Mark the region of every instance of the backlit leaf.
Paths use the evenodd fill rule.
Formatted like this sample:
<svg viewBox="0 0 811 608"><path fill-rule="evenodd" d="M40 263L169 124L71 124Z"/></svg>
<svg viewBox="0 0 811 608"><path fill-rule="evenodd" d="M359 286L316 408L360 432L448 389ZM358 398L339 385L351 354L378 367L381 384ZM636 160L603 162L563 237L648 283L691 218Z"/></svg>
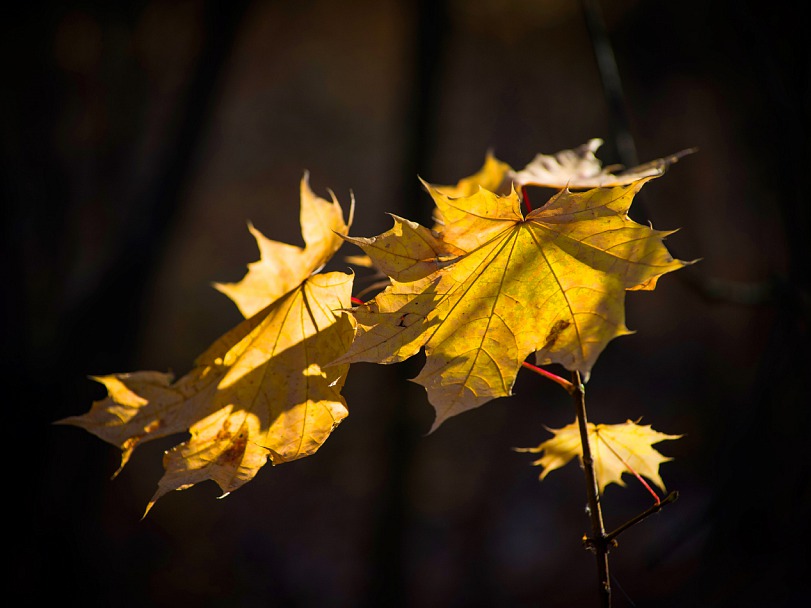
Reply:
<svg viewBox="0 0 811 608"><path fill-rule="evenodd" d="M665 492L665 486L659 474L659 464L672 460L655 450L652 445L662 441L679 439L683 435L670 435L653 430L650 425L639 425L629 420L622 424L608 425L587 423L589 445L592 455L599 490L601 494L609 483L626 486L622 478L623 473L637 474L647 478ZM534 448L518 448L516 451L544 454L532 464L543 467L540 477L541 481L551 472L566 465L575 457L582 459L582 447L578 424L576 421L560 429L549 429L555 436Z"/></svg>
<svg viewBox="0 0 811 608"><path fill-rule="evenodd" d="M602 139L595 138L572 150L564 150L551 155L539 154L521 171L510 171L509 176L517 188L525 186L538 186L559 189L563 188L576 189L583 189L629 185L641 179L662 176L669 166L694 150L687 150L628 169L624 169L620 166L602 167L601 161L593 154L604 143Z"/></svg>
<svg viewBox="0 0 811 608"><path fill-rule="evenodd" d="M246 318L259 311L276 299L302 283L306 278L323 267L343 243L340 235L348 234L348 225L344 222L342 209L333 195L331 203L315 195L310 188L307 173L300 183L301 206L300 211L300 221L305 244L303 248L268 239L249 223L249 229L256 240L260 253L260 260L249 264L249 271L242 280L236 283L214 283L215 287L234 301Z"/></svg>
<svg viewBox="0 0 811 608"><path fill-rule="evenodd" d="M347 232L337 202L330 203L314 196L304 178L302 182L302 229L307 246L303 249L261 239L262 261L253 265L246 279L226 291L250 317L224 335L196 360L194 369L175 382L170 374L143 372L96 377L108 389L108 397L95 403L88 413L59 421L82 427L122 449L122 468L140 443L188 430L190 438L168 451L164 458L165 473L147 510L168 491L185 489L204 480L214 480L226 494L252 479L269 458L274 465L314 454L348 412L341 392L349 365L324 366L347 351L353 335L352 319L345 311L350 305L353 276L339 272L312 274L330 258L342 241L332 231ZM280 272L275 276L270 268L275 266Z"/></svg>
<svg viewBox="0 0 811 608"><path fill-rule="evenodd" d="M561 191L543 206L523 217L516 191L502 197L481 187L470 195L454 198L426 183L442 220L442 226L433 230L394 216L394 228L373 238L346 238L361 247L391 279L391 285L369 302L352 310L358 325L355 340L348 353L339 362L369 361L392 364L425 349L426 364L414 381L424 385L436 413L434 429L446 419L498 397L510 395L519 368L529 354L535 352L538 365L557 363L587 375L610 339L629 333L625 325L624 304L626 289L652 289L658 277L685 265L670 256L661 240L669 234L635 223L626 215L635 194L650 177L628 185L580 192Z"/></svg>

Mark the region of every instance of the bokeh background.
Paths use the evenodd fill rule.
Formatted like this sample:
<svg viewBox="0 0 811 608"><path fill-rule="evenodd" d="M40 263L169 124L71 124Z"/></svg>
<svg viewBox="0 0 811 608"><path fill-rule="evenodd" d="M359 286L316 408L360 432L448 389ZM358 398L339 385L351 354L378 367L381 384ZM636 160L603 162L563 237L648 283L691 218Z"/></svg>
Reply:
<svg viewBox="0 0 811 608"><path fill-rule="evenodd" d="M248 220L271 238L298 244L298 183L306 169L317 194L358 199L353 235L374 235L390 227L389 211L428 223L431 203L416 179L451 183L478 170L488 149L517 168L534 157L603 137L599 157L607 164L657 158L689 147L700 148L645 188L631 215L662 229L682 228L667 241L677 257L702 261L661 281L655 292L628 294L627 323L637 334L610 343L594 370L588 393L591 420L610 424L636 418L683 439L658 445L672 460L660 472L680 499L623 536L612 556L616 606L800 606L809 596L809 287L809 71L809 52L798 2L529 0L165 1L43 2L26 4L3 19L2 174L4 276L2 341L6 420L7 594L19 594L17 605L41 605L49 598L85 606L337 607L594 606L595 566L579 542L588 525L582 476L574 463L539 482L530 457L510 448L536 445L574 418L570 402L560 388L529 373L520 373L514 394L454 419L427 436L433 413L422 388L406 381L419 371L419 358L394 366L354 365L345 390L351 414L315 457L261 471L255 480L221 501L212 481L166 496L144 520L140 519L162 473L161 454L182 438L143 445L116 480L119 451L80 429L51 424L62 417L83 413L104 391L87 376L144 369L188 371L196 354L241 319L236 309L210 282L239 280L257 255ZM626 489L610 486L603 499L609 529L649 506L650 496L632 479ZM601 75L597 58L614 55L619 74L620 94Z"/></svg>

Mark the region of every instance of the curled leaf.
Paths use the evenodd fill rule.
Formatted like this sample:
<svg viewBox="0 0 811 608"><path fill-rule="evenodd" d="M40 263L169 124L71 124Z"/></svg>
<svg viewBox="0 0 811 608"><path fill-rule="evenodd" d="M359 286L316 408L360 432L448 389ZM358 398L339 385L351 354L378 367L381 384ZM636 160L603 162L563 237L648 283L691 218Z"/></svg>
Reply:
<svg viewBox="0 0 811 608"><path fill-rule="evenodd" d="M687 150L643 164L633 168L612 172L623 167L614 166L603 168L601 161L593 154L604 143L602 139L595 138L574 149L561 151L551 155L539 154L521 171L510 171L510 177L518 188L525 186L538 186L559 189L563 188L576 189L622 186L627 185L644 178L661 176L669 166L694 150Z"/></svg>

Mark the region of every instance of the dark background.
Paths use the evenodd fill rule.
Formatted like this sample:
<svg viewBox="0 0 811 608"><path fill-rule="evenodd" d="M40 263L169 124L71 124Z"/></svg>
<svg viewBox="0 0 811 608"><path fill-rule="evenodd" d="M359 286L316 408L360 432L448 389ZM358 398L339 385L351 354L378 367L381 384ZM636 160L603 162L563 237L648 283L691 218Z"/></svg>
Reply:
<svg viewBox="0 0 811 608"><path fill-rule="evenodd" d="M83 412L104 392L86 376L143 369L187 371L201 350L241 319L235 307L209 283L238 280L258 254L245 225L250 220L269 237L298 244L298 181L307 169L316 193L358 198L353 235L368 236L389 228L388 211L428 223L431 203L416 179L448 184L479 169L487 149L519 169L537 152L551 153L601 136L607 142L598 154L607 165L629 159L616 137L630 134L641 162L694 146L700 149L645 188L631 215L660 229L682 228L667 241L677 257L703 261L663 279L655 292L628 294L626 323L638 333L611 342L593 371L588 393L591 420L610 424L636 418L683 439L658 445L674 461L661 466L666 485L681 492L679 501L624 535L612 556L616 606L798 606L809 597L808 331L809 205L809 57L798 3L603 1L603 16L623 84L621 103L606 97L582 4L572 0L485 0L436 2L307 0L296 2L41 2L4 17L2 51L3 346L6 420L6 528L11 534L8 592L22 606L56 598L66 606L594 606L596 571L580 540L588 525L582 476L573 463L539 484L531 456L510 448L536 445L574 418L568 398L557 386L525 372L519 375L514 395L451 420L426 437L433 415L422 388L403 380L418 373L419 359L395 366L354 365L345 392L351 414L315 457L261 471L255 480L222 501L213 482L169 494L141 521L161 473L161 454L180 439L146 444L113 482L119 451L80 429L50 423ZM649 495L632 479L625 490L611 485L604 497L609 529L650 505Z"/></svg>

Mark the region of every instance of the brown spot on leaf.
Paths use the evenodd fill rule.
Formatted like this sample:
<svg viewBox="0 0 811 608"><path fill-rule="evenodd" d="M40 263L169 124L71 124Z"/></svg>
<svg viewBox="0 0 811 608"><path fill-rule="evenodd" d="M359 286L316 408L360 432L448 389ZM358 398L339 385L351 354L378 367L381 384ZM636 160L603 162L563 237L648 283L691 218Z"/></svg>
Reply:
<svg viewBox="0 0 811 608"><path fill-rule="evenodd" d="M562 332L568 328L572 324L568 321L562 320L558 320L551 328L545 340L543 350L549 350L554 346Z"/></svg>
<svg viewBox="0 0 811 608"><path fill-rule="evenodd" d="M223 424L221 428L218 432L215 438L215 442L221 442L226 441L231 438L230 426L230 422L226 419Z"/></svg>
<svg viewBox="0 0 811 608"><path fill-rule="evenodd" d="M229 448L221 453L217 460L219 465L226 466L231 466L238 465L242 460L247 446L248 432L243 429L236 435L232 437L232 442Z"/></svg>

